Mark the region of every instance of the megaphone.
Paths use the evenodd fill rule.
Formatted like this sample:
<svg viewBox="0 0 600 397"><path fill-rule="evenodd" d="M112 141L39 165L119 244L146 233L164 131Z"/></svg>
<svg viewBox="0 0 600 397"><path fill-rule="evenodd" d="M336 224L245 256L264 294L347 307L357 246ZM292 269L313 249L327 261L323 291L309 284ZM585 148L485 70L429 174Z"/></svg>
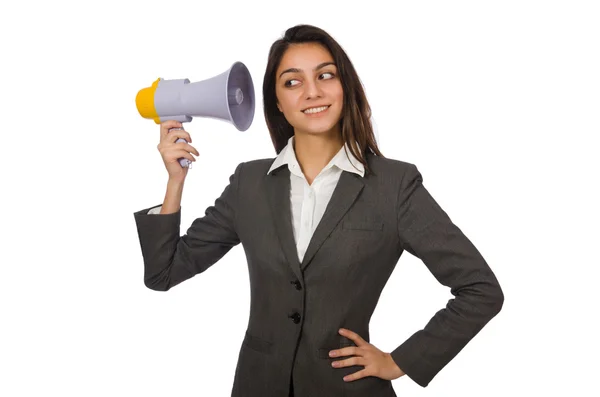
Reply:
<svg viewBox="0 0 600 397"><path fill-rule="evenodd" d="M240 62L235 62L228 70L212 78L192 83L187 78L166 80L159 77L150 87L141 89L136 96L136 104L139 114L144 118L154 120L156 124L170 120L182 122L190 122L193 117L205 117L223 120L230 122L240 131L246 131L252 123L255 110L255 93L251 76L246 66ZM182 167L188 167L192 161L180 157L179 162ZM184 138L179 138L176 142L187 142Z"/></svg>

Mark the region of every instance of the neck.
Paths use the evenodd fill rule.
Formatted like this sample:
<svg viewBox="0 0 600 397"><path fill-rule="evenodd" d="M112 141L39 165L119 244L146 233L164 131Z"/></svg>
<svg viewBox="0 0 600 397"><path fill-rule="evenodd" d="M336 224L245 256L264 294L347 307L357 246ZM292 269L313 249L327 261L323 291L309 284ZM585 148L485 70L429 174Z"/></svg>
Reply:
<svg viewBox="0 0 600 397"><path fill-rule="evenodd" d="M309 134L296 132L294 138L294 148L295 154L302 171L306 174L317 175L331 160L339 151L343 146L343 141L340 134Z"/></svg>

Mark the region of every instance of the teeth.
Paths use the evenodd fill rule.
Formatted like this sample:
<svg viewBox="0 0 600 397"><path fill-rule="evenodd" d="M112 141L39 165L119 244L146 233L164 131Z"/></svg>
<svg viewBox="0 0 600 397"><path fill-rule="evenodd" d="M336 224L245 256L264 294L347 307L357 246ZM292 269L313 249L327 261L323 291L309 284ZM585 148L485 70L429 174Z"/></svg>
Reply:
<svg viewBox="0 0 600 397"><path fill-rule="evenodd" d="M324 107L312 108L308 109L304 111L304 113L309 114L311 114L318 113L327 109L329 107L327 106L322 106Z"/></svg>

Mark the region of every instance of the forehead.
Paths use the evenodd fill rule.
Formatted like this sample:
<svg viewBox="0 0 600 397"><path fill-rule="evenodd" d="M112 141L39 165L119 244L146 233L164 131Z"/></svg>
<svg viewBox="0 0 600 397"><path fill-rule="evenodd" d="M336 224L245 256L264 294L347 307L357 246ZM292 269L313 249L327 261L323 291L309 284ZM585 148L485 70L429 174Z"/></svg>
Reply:
<svg viewBox="0 0 600 397"><path fill-rule="evenodd" d="M302 70L305 72L310 72L318 65L324 62L333 62L334 60L329 51L322 45L318 43L302 43L300 44L293 44L288 47L282 58L277 71L277 76L282 71L289 68L297 68Z"/></svg>

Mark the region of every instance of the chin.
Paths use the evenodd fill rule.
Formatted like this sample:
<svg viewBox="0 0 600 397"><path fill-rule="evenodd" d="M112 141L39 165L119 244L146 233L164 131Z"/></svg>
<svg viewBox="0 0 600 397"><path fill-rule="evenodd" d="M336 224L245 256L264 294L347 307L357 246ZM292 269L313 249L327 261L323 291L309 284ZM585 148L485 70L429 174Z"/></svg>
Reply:
<svg viewBox="0 0 600 397"><path fill-rule="evenodd" d="M331 132L336 129L339 123L339 120L322 119L320 120L300 120L300 122L295 123L294 128L308 134L327 134Z"/></svg>
<svg viewBox="0 0 600 397"><path fill-rule="evenodd" d="M295 129L304 132L302 133L317 135L326 135L332 132L336 128L336 123L328 123L320 126L314 125L299 125Z"/></svg>

